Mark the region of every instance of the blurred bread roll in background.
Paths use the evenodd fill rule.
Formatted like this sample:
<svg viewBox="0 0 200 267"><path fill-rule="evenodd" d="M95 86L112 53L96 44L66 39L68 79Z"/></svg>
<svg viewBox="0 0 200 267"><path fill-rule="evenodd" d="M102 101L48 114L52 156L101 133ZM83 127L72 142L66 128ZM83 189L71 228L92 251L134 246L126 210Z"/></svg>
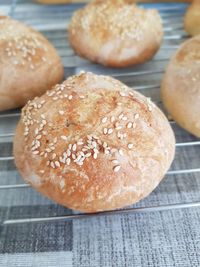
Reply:
<svg viewBox="0 0 200 267"><path fill-rule="evenodd" d="M5 16L0 16L0 75L0 111L23 106L28 100L41 95L54 85L62 80L64 72L61 60L53 46L49 42L42 34L18 21L17 21Z"/></svg>
<svg viewBox="0 0 200 267"><path fill-rule="evenodd" d="M153 57L160 47L163 36L163 31L161 18L156 10L142 9L129 1L119 0L94 0L83 8L75 12L68 29L69 33L69 40L73 48L77 54L94 62L113 67L124 67L145 62Z"/></svg>
<svg viewBox="0 0 200 267"><path fill-rule="evenodd" d="M193 36L200 34L200 0L194 0L187 10L184 19L184 23L185 29L187 33Z"/></svg>
<svg viewBox="0 0 200 267"><path fill-rule="evenodd" d="M165 106L170 114L177 123L185 129L200 138L200 35L188 40L182 44L175 54L171 59L166 71L162 84L162 98Z"/></svg>
<svg viewBox="0 0 200 267"><path fill-rule="evenodd" d="M35 0L38 2L44 4L59 4L72 3L87 2L84 0Z"/></svg>
<svg viewBox="0 0 200 267"><path fill-rule="evenodd" d="M38 98L29 102L23 109L21 119L17 127L14 143L14 149L15 163L25 181L31 184L36 190L58 203L72 209L88 212L95 212L120 208L134 203L147 196L159 183L170 166L174 156L175 142L172 130L165 116L149 99L114 79L110 77L88 73L82 74L68 78L64 83L57 85L50 91Z"/></svg>

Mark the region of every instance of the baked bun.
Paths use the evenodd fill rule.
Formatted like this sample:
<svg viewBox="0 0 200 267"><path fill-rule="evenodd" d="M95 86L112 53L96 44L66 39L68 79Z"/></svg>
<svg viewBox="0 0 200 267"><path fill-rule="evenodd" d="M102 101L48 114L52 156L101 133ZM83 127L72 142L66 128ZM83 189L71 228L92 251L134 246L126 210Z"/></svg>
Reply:
<svg viewBox="0 0 200 267"><path fill-rule="evenodd" d="M185 13L184 23L185 29L187 33L193 36L200 34L200 0L196 0L192 2L192 3L187 10L186 15Z"/></svg>
<svg viewBox="0 0 200 267"><path fill-rule="evenodd" d="M160 182L172 162L174 155L175 142L173 133L167 120L163 114L150 100L111 77L99 76L89 73L83 74L69 78L62 84L58 85L41 97L29 102L23 109L21 119L17 127L14 143L14 149L15 163L24 179L40 192L56 202L72 209L88 212L94 212L115 209L132 204L147 196Z"/></svg>
<svg viewBox="0 0 200 267"><path fill-rule="evenodd" d="M0 17L0 93L0 111L23 106L30 99L43 94L43 93L54 85L62 80L64 72L61 60L56 51L46 38L41 35L40 33L21 23L8 17Z"/></svg>
<svg viewBox="0 0 200 267"><path fill-rule="evenodd" d="M175 54L171 59L166 71L162 84L162 96L164 104L170 114L178 124L196 136L200 137L200 36L196 36L183 43Z"/></svg>
<svg viewBox="0 0 200 267"><path fill-rule="evenodd" d="M152 58L159 48L161 44L163 33L161 18L156 10L145 10L138 7L130 1L122 0L95 0L74 14L68 29L69 33L69 40L73 48L77 54L90 60L107 66L118 67L122 67L142 63Z"/></svg>

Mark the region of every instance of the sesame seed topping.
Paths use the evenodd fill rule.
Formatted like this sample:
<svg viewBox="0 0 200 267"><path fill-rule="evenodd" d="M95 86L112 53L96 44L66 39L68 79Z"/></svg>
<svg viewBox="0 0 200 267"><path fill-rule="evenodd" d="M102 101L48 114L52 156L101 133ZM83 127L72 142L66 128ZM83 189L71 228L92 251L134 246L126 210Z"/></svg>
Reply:
<svg viewBox="0 0 200 267"><path fill-rule="evenodd" d="M118 160L114 159L115 160L112 160L113 165L114 164L118 164L119 163Z"/></svg>
<svg viewBox="0 0 200 267"><path fill-rule="evenodd" d="M104 128L103 133L106 135L108 133L108 129L106 128Z"/></svg>
<svg viewBox="0 0 200 267"><path fill-rule="evenodd" d="M139 114L137 114L139 113L135 114L134 118L135 116L135 119L137 119L139 118Z"/></svg>
<svg viewBox="0 0 200 267"><path fill-rule="evenodd" d="M134 123L130 122L127 124L127 128L129 129L132 128L133 124Z"/></svg>
<svg viewBox="0 0 200 267"><path fill-rule="evenodd" d="M115 121L115 117L113 115L111 118L111 122L114 122Z"/></svg>
<svg viewBox="0 0 200 267"><path fill-rule="evenodd" d="M76 151L77 147L77 145L75 143L72 147L72 151Z"/></svg>
<svg viewBox="0 0 200 267"><path fill-rule="evenodd" d="M97 159L98 154L96 153L94 153L93 158L96 159Z"/></svg>
<svg viewBox="0 0 200 267"><path fill-rule="evenodd" d="M61 139L65 141L69 140L68 139L67 136L61 136Z"/></svg>
<svg viewBox="0 0 200 267"><path fill-rule="evenodd" d="M72 100L73 96L71 95L69 95L68 99L71 100Z"/></svg>
<svg viewBox="0 0 200 267"><path fill-rule="evenodd" d="M108 135L112 133L113 133L113 129L112 128L108 129L108 133L107 131Z"/></svg>
<svg viewBox="0 0 200 267"><path fill-rule="evenodd" d="M70 165L71 159L69 158L67 158L66 163L68 165Z"/></svg>
<svg viewBox="0 0 200 267"><path fill-rule="evenodd" d="M126 93L122 92L120 92L120 96L125 97L126 95Z"/></svg>
<svg viewBox="0 0 200 267"><path fill-rule="evenodd" d="M124 154L122 150L120 148L118 151L121 156L125 155Z"/></svg>
<svg viewBox="0 0 200 267"><path fill-rule="evenodd" d="M56 167L60 167L60 163L57 161L55 161L55 165Z"/></svg>
<svg viewBox="0 0 200 267"><path fill-rule="evenodd" d="M104 123L108 122L107 121L107 117L103 117L105 118L102 118L101 122Z"/></svg>
<svg viewBox="0 0 200 267"><path fill-rule="evenodd" d="M120 170L121 166L119 165L117 165L113 168L114 172L118 172Z"/></svg>
<svg viewBox="0 0 200 267"><path fill-rule="evenodd" d="M62 110L60 110L59 113L60 115L64 115L64 111Z"/></svg>
<svg viewBox="0 0 200 267"><path fill-rule="evenodd" d="M134 145L131 143L129 143L128 146L129 149L132 149Z"/></svg>

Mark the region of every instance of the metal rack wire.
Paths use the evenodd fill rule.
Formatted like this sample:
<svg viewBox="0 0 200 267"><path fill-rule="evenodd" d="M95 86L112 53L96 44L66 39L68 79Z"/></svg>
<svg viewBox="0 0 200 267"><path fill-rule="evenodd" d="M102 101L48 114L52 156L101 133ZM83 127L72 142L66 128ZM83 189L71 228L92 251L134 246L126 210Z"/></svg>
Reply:
<svg viewBox="0 0 200 267"><path fill-rule="evenodd" d="M157 6L163 19L165 34L164 41L162 47L153 60L145 64L139 66L123 69L112 69L93 64L75 55L68 43L66 27L74 10L80 7L80 5L50 6L44 6L25 1L13 1L9 8L5 6L3 10L15 18L24 21L40 31L54 44L62 58L65 68L65 77L76 73L83 69L87 71L93 71L97 73L106 73L119 79L135 89L140 91L145 95L151 98L157 105L163 109L159 94L160 82L167 63L171 55L179 45L183 41L188 37L184 31L182 25L182 18L185 11L186 5L182 4L171 4L166 7L161 4ZM174 197L174 203L169 203L153 205L146 200L146 206L142 203L126 209L95 214L76 214L72 211L66 210L66 214L34 218L25 218L11 219L6 217L1 219L3 225L24 223L68 220L86 218L93 216L112 215L117 214L145 212L153 212L184 208L200 207L200 198L185 199L178 203ZM175 181L186 175L195 174L195 178L200 178L200 170L198 158L199 153L200 140L180 129L174 121L170 120L171 125L175 131L177 141L176 146L177 150L175 160L170 170L168 171L166 179L173 177ZM20 115L20 110L14 110L0 113L0 171L2 166L13 165L13 158L11 148L9 154L4 153L4 147L11 146L14 134L14 130ZM13 193L13 190L28 190L29 185L23 183L18 176L14 184L8 179L2 184L0 180L0 190L7 190L10 197ZM188 156L188 163L183 165L181 155L186 153Z"/></svg>

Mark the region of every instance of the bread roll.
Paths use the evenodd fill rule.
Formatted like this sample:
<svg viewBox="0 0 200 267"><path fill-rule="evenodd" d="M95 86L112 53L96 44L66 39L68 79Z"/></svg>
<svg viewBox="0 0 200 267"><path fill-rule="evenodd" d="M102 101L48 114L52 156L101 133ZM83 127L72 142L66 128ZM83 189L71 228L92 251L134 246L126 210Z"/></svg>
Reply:
<svg viewBox="0 0 200 267"><path fill-rule="evenodd" d="M136 5L127 0L95 0L74 14L68 29L69 33L69 40L73 49L74 49L77 54L90 60L107 66L118 67L122 67L142 63L152 58L159 48L161 44L163 33L161 18L156 10L145 10L136 6Z"/></svg>
<svg viewBox="0 0 200 267"><path fill-rule="evenodd" d="M172 162L174 155L175 142L173 133L167 120L163 114L150 100L116 80L105 76L98 76L91 73L85 73L68 78L63 84L56 86L41 97L29 102L23 109L21 119L17 127L14 143L14 149L15 163L26 182L30 183L35 189L56 202L72 209L88 212L94 212L115 209L132 204L147 196L160 182Z"/></svg>
<svg viewBox="0 0 200 267"><path fill-rule="evenodd" d="M187 33L193 36L200 34L200 0L194 0L187 10L186 15L185 13L184 21L185 29Z"/></svg>
<svg viewBox="0 0 200 267"><path fill-rule="evenodd" d="M36 31L21 23L8 17L0 17L0 93L0 111L23 106L30 99L43 94L46 90L51 88L54 85L62 80L64 72L61 60L56 51L46 38Z"/></svg>
<svg viewBox="0 0 200 267"><path fill-rule="evenodd" d="M166 71L162 84L162 96L164 104L169 112L176 122L182 126L182 127L200 138L200 36L197 36L183 43L175 54L171 59Z"/></svg>

